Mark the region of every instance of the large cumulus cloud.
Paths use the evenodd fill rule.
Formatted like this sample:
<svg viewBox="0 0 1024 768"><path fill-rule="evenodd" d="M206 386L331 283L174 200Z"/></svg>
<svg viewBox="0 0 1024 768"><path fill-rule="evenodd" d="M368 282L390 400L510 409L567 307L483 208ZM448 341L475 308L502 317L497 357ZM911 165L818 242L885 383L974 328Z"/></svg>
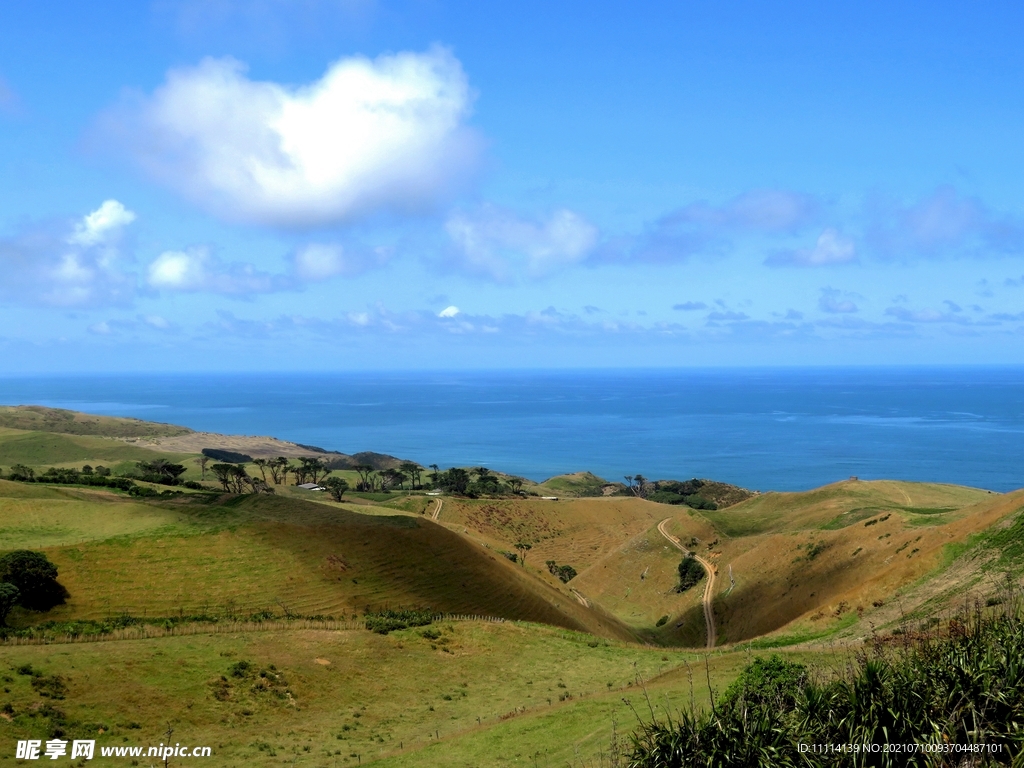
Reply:
<svg viewBox="0 0 1024 768"><path fill-rule="evenodd" d="M245 65L231 58L206 58L196 66L172 70L153 93L125 103L105 116L103 129L114 134L145 171L213 213L229 219L292 227L314 226L349 221L381 211L412 211L430 208L443 201L474 166L481 141L466 124L473 96L459 61L445 48L435 47L423 53L405 52L369 59L361 57L344 58L331 65L321 79L299 87L248 78Z"/></svg>

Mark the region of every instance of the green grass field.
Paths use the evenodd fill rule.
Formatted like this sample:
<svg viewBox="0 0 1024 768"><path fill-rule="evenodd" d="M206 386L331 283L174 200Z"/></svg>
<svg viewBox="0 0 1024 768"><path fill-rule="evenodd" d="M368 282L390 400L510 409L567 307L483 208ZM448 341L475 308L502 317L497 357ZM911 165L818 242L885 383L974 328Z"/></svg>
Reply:
<svg viewBox="0 0 1024 768"><path fill-rule="evenodd" d="M412 629L381 636L360 630L336 632L296 630L6 648L2 671L13 718L0 720L0 738L47 737L58 720L69 737L97 738L99 744L159 743L169 721L179 739L214 747L213 765L229 766L290 764L316 766L348 765L382 760L381 765L562 765L578 756L589 761L608 749L614 719L621 735L632 727L634 716L622 698L644 713L647 705L638 682L643 679L657 708L689 706L689 686L685 683L684 661L699 677L693 688L698 705L709 699L702 656L612 643L594 643L592 636L536 625L453 622L430 627L441 635L435 641ZM61 700L43 699L17 670L27 663L47 677L58 674L65 678L66 692ZM744 659L740 653L710 659L711 683L721 689ZM251 672L239 677L230 670L242 660L252 664ZM62 718L41 714L40 700L62 711ZM261 684L260 670L274 673L269 685Z"/></svg>

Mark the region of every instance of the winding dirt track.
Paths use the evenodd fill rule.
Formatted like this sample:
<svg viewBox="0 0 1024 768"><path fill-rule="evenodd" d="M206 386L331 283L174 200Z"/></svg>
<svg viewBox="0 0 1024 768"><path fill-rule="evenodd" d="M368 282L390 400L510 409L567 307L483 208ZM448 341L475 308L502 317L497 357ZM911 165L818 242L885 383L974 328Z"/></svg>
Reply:
<svg viewBox="0 0 1024 768"><path fill-rule="evenodd" d="M431 517L433 521L437 521L440 512L443 504L442 499L438 498L437 500L437 505Z"/></svg>
<svg viewBox="0 0 1024 768"><path fill-rule="evenodd" d="M665 527L671 518L667 518L657 525L659 532L678 549L686 554L692 554L705 570L708 576L703 595L703 609L706 626L707 648L715 647L717 640L717 634L713 610L713 591L716 577L714 566L707 560L685 548L677 538L668 533Z"/></svg>

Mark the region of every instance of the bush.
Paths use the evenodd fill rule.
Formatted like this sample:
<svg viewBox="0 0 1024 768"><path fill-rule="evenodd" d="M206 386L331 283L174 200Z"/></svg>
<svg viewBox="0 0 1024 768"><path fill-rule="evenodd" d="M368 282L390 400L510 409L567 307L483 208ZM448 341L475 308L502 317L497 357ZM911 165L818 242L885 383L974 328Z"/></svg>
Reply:
<svg viewBox="0 0 1024 768"><path fill-rule="evenodd" d="M425 626L431 624L435 613L430 609L400 609L394 610L386 609L381 611L367 612L364 617L366 629L381 634L387 634L392 631L418 626Z"/></svg>
<svg viewBox="0 0 1024 768"><path fill-rule="evenodd" d="M683 558L678 567L679 579L679 584L675 591L681 593L687 591L701 581L705 575L704 567L691 554Z"/></svg>
<svg viewBox="0 0 1024 768"><path fill-rule="evenodd" d="M58 574L57 568L44 554L28 550L15 550L0 558L0 582L6 582L16 587L19 593L17 604L32 610L48 610L56 605L64 603L68 595L66 589L56 581Z"/></svg>
<svg viewBox="0 0 1024 768"><path fill-rule="evenodd" d="M830 767L885 766L1018 765L1024 751L1024 735L1020 725L1024 717L1024 625L1019 612L993 617L950 620L941 634L876 638L869 651L851 660L847 673L826 682L811 682L802 667L777 657L752 662L710 711L681 712L677 721L644 723L633 736L632 754L628 764L634 768L680 768L691 765L714 766ZM935 751L866 754L855 752L800 752L799 744L901 744L934 745ZM1001 751L976 754L943 751L948 746L984 745Z"/></svg>
<svg viewBox="0 0 1024 768"><path fill-rule="evenodd" d="M576 570L571 566L567 565L558 566L554 560L546 561L546 565L550 573L561 580L564 584L573 579L577 574Z"/></svg>
<svg viewBox="0 0 1024 768"><path fill-rule="evenodd" d="M660 627L665 625L669 619L668 615L664 615L660 617L656 623L656 627Z"/></svg>

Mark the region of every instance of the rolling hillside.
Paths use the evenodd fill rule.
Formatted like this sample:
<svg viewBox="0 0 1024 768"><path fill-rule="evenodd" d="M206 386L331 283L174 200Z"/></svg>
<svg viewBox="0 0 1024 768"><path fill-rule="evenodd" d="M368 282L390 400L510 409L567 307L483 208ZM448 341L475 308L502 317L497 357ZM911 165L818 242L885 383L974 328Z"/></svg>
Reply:
<svg viewBox="0 0 1024 768"><path fill-rule="evenodd" d="M996 606L1024 574L1024 491L1002 494L941 484L848 481L801 493L763 493L726 508L702 511L625 496L590 496L601 479L580 472L564 478L562 499L426 497L421 493L347 494L343 504L293 486L275 486L275 495L224 495L208 477L204 489L142 499L106 489L0 481L0 552L23 548L43 551L58 567L69 601L43 614L15 608L7 620L15 631L47 622L114 622L125 615L147 620L149 629L73 639L52 628L50 641L12 636L6 643L0 737L47 738L57 731L110 744L159 742L168 722L191 739L217 745L213 765L387 766L602 765L650 701L669 710L710 702L709 685L720 693L751 658L773 648L826 674L845 660L834 651L837 641L852 648L879 631L923 628L966 604ZM106 463L115 469L158 457L186 464L188 479L200 479L195 453L165 453L108 435L0 428L0 467L22 462L36 467ZM426 606L438 612L496 617L506 621L451 620L379 636L360 628L365 611ZM680 552L666 536L710 562L717 575L709 600L719 644L706 655L703 584L678 593ZM573 568L577 575L565 584L549 572L546 561ZM277 618L247 623L252 614Z"/></svg>

